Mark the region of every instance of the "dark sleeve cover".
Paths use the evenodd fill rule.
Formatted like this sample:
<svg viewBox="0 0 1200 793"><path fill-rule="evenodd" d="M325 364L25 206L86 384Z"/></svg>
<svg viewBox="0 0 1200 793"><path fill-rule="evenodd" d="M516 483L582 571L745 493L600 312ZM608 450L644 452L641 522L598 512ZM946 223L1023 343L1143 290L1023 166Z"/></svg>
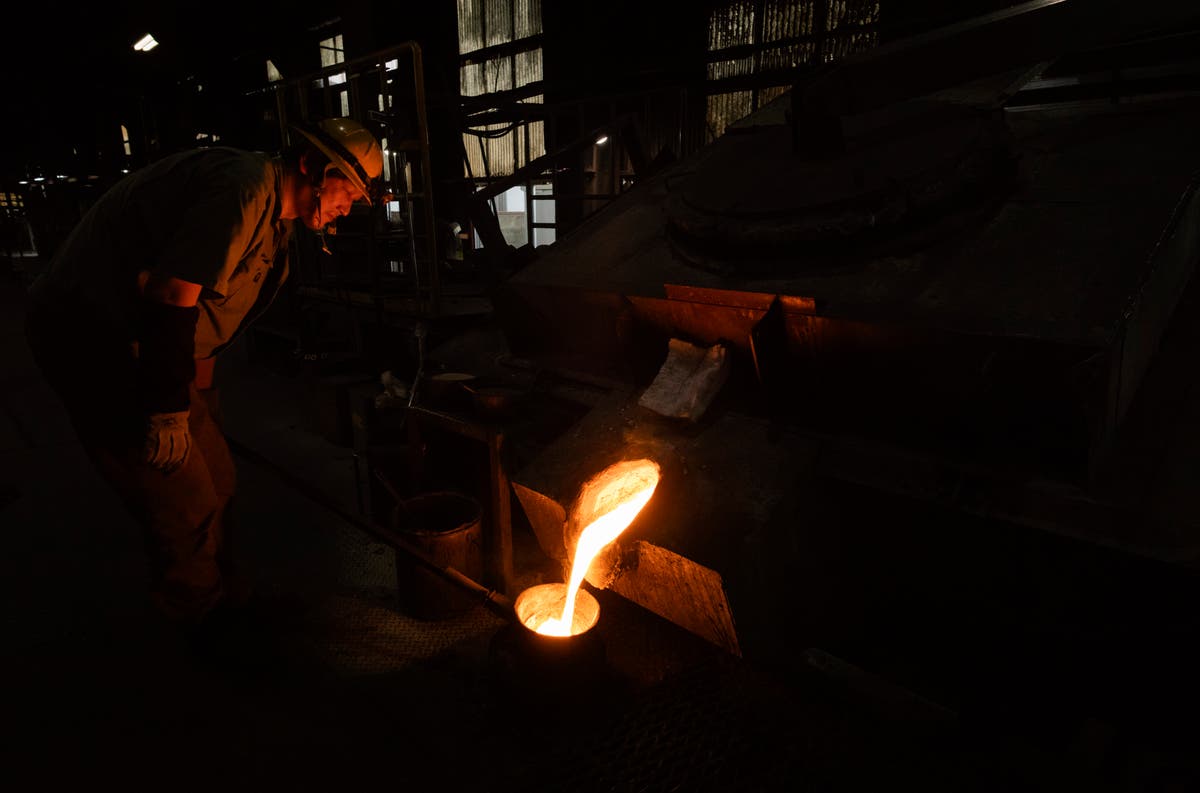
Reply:
<svg viewBox="0 0 1200 793"><path fill-rule="evenodd" d="M139 340L138 389L142 408L148 413L177 412L189 410L189 386L195 376L194 347L199 310L197 306L183 307L171 305L143 298L139 306L138 336Z"/></svg>

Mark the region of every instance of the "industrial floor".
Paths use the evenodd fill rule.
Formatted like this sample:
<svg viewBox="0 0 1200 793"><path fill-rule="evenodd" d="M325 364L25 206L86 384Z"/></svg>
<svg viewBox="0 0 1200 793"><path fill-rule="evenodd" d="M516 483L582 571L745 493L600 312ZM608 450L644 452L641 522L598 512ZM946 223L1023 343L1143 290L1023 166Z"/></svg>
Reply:
<svg viewBox="0 0 1200 793"><path fill-rule="evenodd" d="M4 541L4 733L0 760L8 778L27 780L13 790L76 790L106 785L126 790L191 788L270 789L538 791L1061 790L1163 791L1200 789L1200 751L1190 738L1138 742L1125 725L1081 714L1068 734L1055 739L965 741L956 713L820 648L797 647L790 674L735 658L611 593L597 591L604 617L595 630L605 659L584 690L514 676L503 659L510 624L482 604L458 616L433 621L414 619L397 606L395 551L343 518L359 507L354 454L304 426L295 381L233 361L220 371L228 434L240 450L237 519L247 537L242 556L256 571L255 626L233 653L221 658L201 657L155 621L144 599L145 572L136 528L86 460L57 401L42 383L24 346L21 325L27 265L0 277L0 520ZM530 538L517 535L518 588L543 580L525 561Z"/></svg>

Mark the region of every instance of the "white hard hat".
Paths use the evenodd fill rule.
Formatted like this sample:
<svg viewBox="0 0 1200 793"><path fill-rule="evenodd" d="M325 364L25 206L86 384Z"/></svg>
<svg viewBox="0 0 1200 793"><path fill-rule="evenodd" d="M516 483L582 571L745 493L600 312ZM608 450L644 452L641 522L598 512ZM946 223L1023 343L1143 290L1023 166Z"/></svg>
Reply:
<svg viewBox="0 0 1200 793"><path fill-rule="evenodd" d="M323 119L310 127L293 127L329 159L330 163L344 174L361 192L369 206L372 202L372 184L382 174L383 166L382 149L376 137L360 123L350 118Z"/></svg>

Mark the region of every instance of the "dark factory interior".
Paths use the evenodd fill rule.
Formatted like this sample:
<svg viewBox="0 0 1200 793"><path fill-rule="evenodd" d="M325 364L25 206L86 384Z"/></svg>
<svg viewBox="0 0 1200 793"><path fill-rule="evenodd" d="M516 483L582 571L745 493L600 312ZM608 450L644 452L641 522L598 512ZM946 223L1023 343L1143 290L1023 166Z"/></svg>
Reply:
<svg viewBox="0 0 1200 793"><path fill-rule="evenodd" d="M282 3L128 4L83 12L45 3L18 22L1 158L0 524L4 538L4 767L29 790L254 789L532 791L1099 791L1157 793L1200 790L1200 310L1200 6L1184 0L713 0L579 4L557 0L354 1L311 12ZM203 654L155 616L140 526L97 470L25 341L28 291L94 201L131 173L182 150L227 146L272 155L293 142L296 125L353 117L382 142L384 199L355 207L322 234L297 223L288 243L289 275L271 306L216 358L213 394L237 471L235 560L255 585L239 628ZM559 636L534 629L532 614L576 591L575 612ZM71 383L84 400L111 387L101 376Z"/></svg>

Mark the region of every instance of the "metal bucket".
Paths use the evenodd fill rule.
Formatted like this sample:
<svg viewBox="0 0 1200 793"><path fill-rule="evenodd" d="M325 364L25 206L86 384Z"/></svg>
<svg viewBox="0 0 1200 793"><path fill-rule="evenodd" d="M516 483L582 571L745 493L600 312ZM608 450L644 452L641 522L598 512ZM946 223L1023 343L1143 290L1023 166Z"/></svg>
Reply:
<svg viewBox="0 0 1200 793"><path fill-rule="evenodd" d="M465 494L451 491L440 491L415 496L398 503L393 513L393 527L403 538L422 551L439 567L450 567L478 582L483 576L483 562L481 521L482 509L477 500ZM467 611L479 604L478 598L464 588L453 583L411 555L397 549L396 562L398 600L402 612L419 619L432 620L447 618Z"/></svg>

